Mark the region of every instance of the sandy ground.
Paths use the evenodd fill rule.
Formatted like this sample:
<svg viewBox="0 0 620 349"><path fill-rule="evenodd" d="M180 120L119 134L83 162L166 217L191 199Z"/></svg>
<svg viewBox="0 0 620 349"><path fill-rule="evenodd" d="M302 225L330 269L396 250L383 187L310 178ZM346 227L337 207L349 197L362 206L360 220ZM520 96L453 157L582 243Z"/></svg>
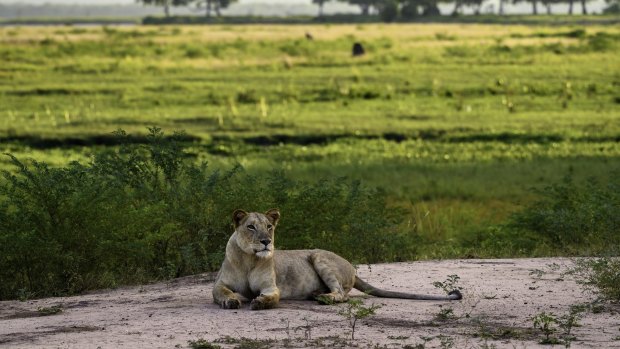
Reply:
<svg viewBox="0 0 620 349"><path fill-rule="evenodd" d="M220 310L212 301L213 273L183 278L164 283L102 291L74 297L40 299L25 302L11 301L0 302L0 348L187 348L190 342L203 339L226 348L336 347L383 348L523 348L551 347L537 344L543 337L542 332L533 328L532 318L542 312L551 312L558 318L569 313L569 306L591 302L594 298L586 293L568 276L561 273L573 264L568 259L508 259L504 260L458 260L369 265L358 266L359 275L371 283L386 289L437 294L444 292L433 287L432 282L445 280L449 274L458 274L464 295L463 301L445 302L369 298L356 291L351 294L363 298L366 305L376 304L381 305L374 316L361 320L356 327L355 340L351 340L351 329L347 322L338 312L342 306L319 305L311 301L282 301L278 309L263 311L250 311L247 306L238 310ZM571 348L620 348L620 308L608 305L602 313L587 312L572 331ZM40 309L60 306L63 311L54 315L42 316ZM454 318L438 319L439 312L449 313L451 307Z"/></svg>

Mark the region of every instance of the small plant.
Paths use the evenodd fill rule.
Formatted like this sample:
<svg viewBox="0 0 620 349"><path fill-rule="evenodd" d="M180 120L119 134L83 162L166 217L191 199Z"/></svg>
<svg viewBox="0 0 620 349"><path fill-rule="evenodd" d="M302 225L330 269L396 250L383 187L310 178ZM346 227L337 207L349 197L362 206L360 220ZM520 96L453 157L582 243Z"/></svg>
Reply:
<svg viewBox="0 0 620 349"><path fill-rule="evenodd" d="M540 279L546 272L544 270L538 269L532 269L529 274L538 279Z"/></svg>
<svg viewBox="0 0 620 349"><path fill-rule="evenodd" d="M435 316L436 319L440 321L445 321L456 318L456 316L454 313L454 309L451 307L446 307L440 306L440 310Z"/></svg>
<svg viewBox="0 0 620 349"><path fill-rule="evenodd" d="M558 331L557 330L556 326L558 323L558 319L551 313L542 312L533 318L533 324L534 328L539 329L543 334L546 337L540 341L539 344L560 344L560 341L556 338L551 336Z"/></svg>
<svg viewBox="0 0 620 349"><path fill-rule="evenodd" d="M281 318L280 321L281 322L283 323L285 327L284 330L287 336L288 337L284 340L284 344L287 348L290 344L292 339L291 340L290 327L290 320L289 322L288 318Z"/></svg>
<svg viewBox="0 0 620 349"><path fill-rule="evenodd" d="M443 349L448 349L453 347L455 343L455 342L454 338L449 336L440 335L437 337L440 341L440 347Z"/></svg>
<svg viewBox="0 0 620 349"><path fill-rule="evenodd" d="M304 332L304 338L307 340L311 340L312 338L312 326L309 319L307 317L303 317L302 320L304 320L306 324L307 325L303 326Z"/></svg>
<svg viewBox="0 0 620 349"><path fill-rule="evenodd" d="M216 343L228 344L229 345L235 344L235 349L267 349L273 347L274 340L268 339L263 340L257 339L252 339L243 337L239 338L235 338L230 336L225 337L221 338L214 341ZM220 348L218 346L213 348ZM210 348L209 346L205 348Z"/></svg>
<svg viewBox="0 0 620 349"><path fill-rule="evenodd" d="M576 339L571 333L573 328L580 326L578 322L582 317L587 308L585 305L575 305L571 306L568 314L561 317L557 320L558 325L563 331L561 339L566 348L570 347L572 341Z"/></svg>
<svg viewBox="0 0 620 349"><path fill-rule="evenodd" d="M47 307L40 307L37 309L38 313L42 316L46 316L55 315L59 314L63 312L63 308L62 305L53 305L55 306Z"/></svg>
<svg viewBox="0 0 620 349"><path fill-rule="evenodd" d="M458 275L454 274L452 275L448 275L447 279L445 281L441 282L437 281L432 283L433 286L437 288L441 289L447 294L451 293L453 291L458 290L459 292L463 288L457 285L460 278Z"/></svg>
<svg viewBox="0 0 620 349"><path fill-rule="evenodd" d="M195 341L190 340L188 343L189 347L193 349L221 349L221 346L209 342L203 339L199 339Z"/></svg>
<svg viewBox="0 0 620 349"><path fill-rule="evenodd" d="M373 303L370 307L366 307L361 299L350 299L341 310L337 313L344 317L348 322L351 328L351 340L355 340L355 332L358 320L366 318L370 316L374 315L377 309L381 308L381 305L376 305Z"/></svg>

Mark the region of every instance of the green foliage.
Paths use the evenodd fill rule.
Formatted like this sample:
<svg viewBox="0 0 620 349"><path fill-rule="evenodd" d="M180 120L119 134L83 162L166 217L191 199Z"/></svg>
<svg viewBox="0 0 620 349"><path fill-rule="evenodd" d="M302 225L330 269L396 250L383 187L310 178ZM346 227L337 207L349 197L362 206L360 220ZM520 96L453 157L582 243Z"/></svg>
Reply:
<svg viewBox="0 0 620 349"><path fill-rule="evenodd" d="M220 343L230 345L235 345L234 348L237 349L268 349L273 347L275 340L267 339L263 340L247 338L246 337L236 338L229 336L225 336L214 341L214 343ZM214 345L213 343L209 345Z"/></svg>
<svg viewBox="0 0 620 349"><path fill-rule="evenodd" d="M63 312L63 308L62 305L53 305L55 306L47 307L38 307L37 312L42 316L46 316L55 315L59 314Z"/></svg>
<svg viewBox="0 0 620 349"><path fill-rule="evenodd" d="M279 206L284 216L277 238L279 248L327 248L358 262L377 262L388 256L411 259L401 247L405 242L394 229L399 217L386 208L384 194L343 178L305 182L291 180L281 171L259 176L248 175L239 165L225 172L210 169L206 163L196 164L188 159L179 140L184 138L180 133L166 138L159 128L150 128L147 145L128 144L129 136L123 131L115 132L121 145L118 149L105 149L96 153L89 164L73 162L65 167L54 168L43 162L33 161L30 166L10 155L15 171L4 173L6 181L2 183L0 201L0 272L3 282L0 286L0 299L17 297L19 292L32 292L38 296L72 294L85 290L180 276L219 268L231 230L230 215L236 207L257 210Z"/></svg>
<svg viewBox="0 0 620 349"><path fill-rule="evenodd" d="M620 260L616 258L603 257L591 259L586 258L575 260L575 267L570 270L570 273L575 275L577 282L584 286L588 290L593 292L598 295L604 300L618 303L620 300Z"/></svg>
<svg viewBox="0 0 620 349"><path fill-rule="evenodd" d="M560 343L558 339L551 336L558 331L556 325L558 322L557 318L551 313L543 312L539 314L532 318L534 328L540 330L545 337L538 343L543 344L558 344Z"/></svg>
<svg viewBox="0 0 620 349"><path fill-rule="evenodd" d="M582 317L587 307L580 305L576 306L571 306L567 314L559 317L551 313L543 312L538 314L532 318L534 328L540 330L545 337L539 341L540 344L551 345L564 344L567 349L571 346L571 342L576 339L572 333L572 328L579 326L579 321Z"/></svg>
<svg viewBox="0 0 620 349"><path fill-rule="evenodd" d="M374 303L368 307L365 306L362 299L350 299L341 308L338 313L338 314L342 316L347 320L349 325L351 328L351 340L355 340L355 332L358 321L365 318L369 317L375 314L377 309L381 308L381 305L375 305Z"/></svg>
<svg viewBox="0 0 620 349"><path fill-rule="evenodd" d="M620 183L618 175L612 176L608 184L603 185L597 180L591 179L583 185L576 184L570 174L564 178L562 183L549 186L540 191L540 199L512 217L512 227L534 232L549 241L549 243L567 250L576 249L580 246L590 246L593 252L610 252L620 244Z"/></svg>
<svg viewBox="0 0 620 349"><path fill-rule="evenodd" d="M437 281L432 283L434 287L441 289L447 294L448 294L453 291L458 290L462 290L462 286L458 286L458 282L460 278L458 275L454 274L452 275L448 275L447 279L445 281L441 282Z"/></svg>
<svg viewBox="0 0 620 349"><path fill-rule="evenodd" d="M439 321L445 321L449 320L454 319L457 317L454 313L454 309L451 307L446 307L440 306L440 310L439 311L435 316L435 318Z"/></svg>
<svg viewBox="0 0 620 349"><path fill-rule="evenodd" d="M221 345L214 344L204 339L200 339L196 340L192 340L188 341L188 344L190 348L195 349L221 349Z"/></svg>

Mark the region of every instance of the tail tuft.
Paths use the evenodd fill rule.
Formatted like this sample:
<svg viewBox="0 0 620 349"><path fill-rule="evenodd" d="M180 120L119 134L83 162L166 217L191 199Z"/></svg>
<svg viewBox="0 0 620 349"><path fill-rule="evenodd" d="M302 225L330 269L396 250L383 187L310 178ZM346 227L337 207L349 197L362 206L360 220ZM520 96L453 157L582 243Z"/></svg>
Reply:
<svg viewBox="0 0 620 349"><path fill-rule="evenodd" d="M451 300L460 300L463 298L461 292L458 290L454 290L450 292L449 291L448 298Z"/></svg>

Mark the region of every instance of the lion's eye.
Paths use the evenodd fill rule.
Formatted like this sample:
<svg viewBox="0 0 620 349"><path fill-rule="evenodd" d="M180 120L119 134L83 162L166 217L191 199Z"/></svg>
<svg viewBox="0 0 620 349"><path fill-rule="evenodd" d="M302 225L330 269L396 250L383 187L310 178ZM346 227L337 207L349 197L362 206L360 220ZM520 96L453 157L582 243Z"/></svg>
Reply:
<svg viewBox="0 0 620 349"><path fill-rule="evenodd" d="M255 227L253 225L249 225L246 227L250 230L255 230Z"/></svg>
<svg viewBox="0 0 620 349"><path fill-rule="evenodd" d="M273 224L272 226L271 224L266 227L270 230L273 228Z"/></svg>

